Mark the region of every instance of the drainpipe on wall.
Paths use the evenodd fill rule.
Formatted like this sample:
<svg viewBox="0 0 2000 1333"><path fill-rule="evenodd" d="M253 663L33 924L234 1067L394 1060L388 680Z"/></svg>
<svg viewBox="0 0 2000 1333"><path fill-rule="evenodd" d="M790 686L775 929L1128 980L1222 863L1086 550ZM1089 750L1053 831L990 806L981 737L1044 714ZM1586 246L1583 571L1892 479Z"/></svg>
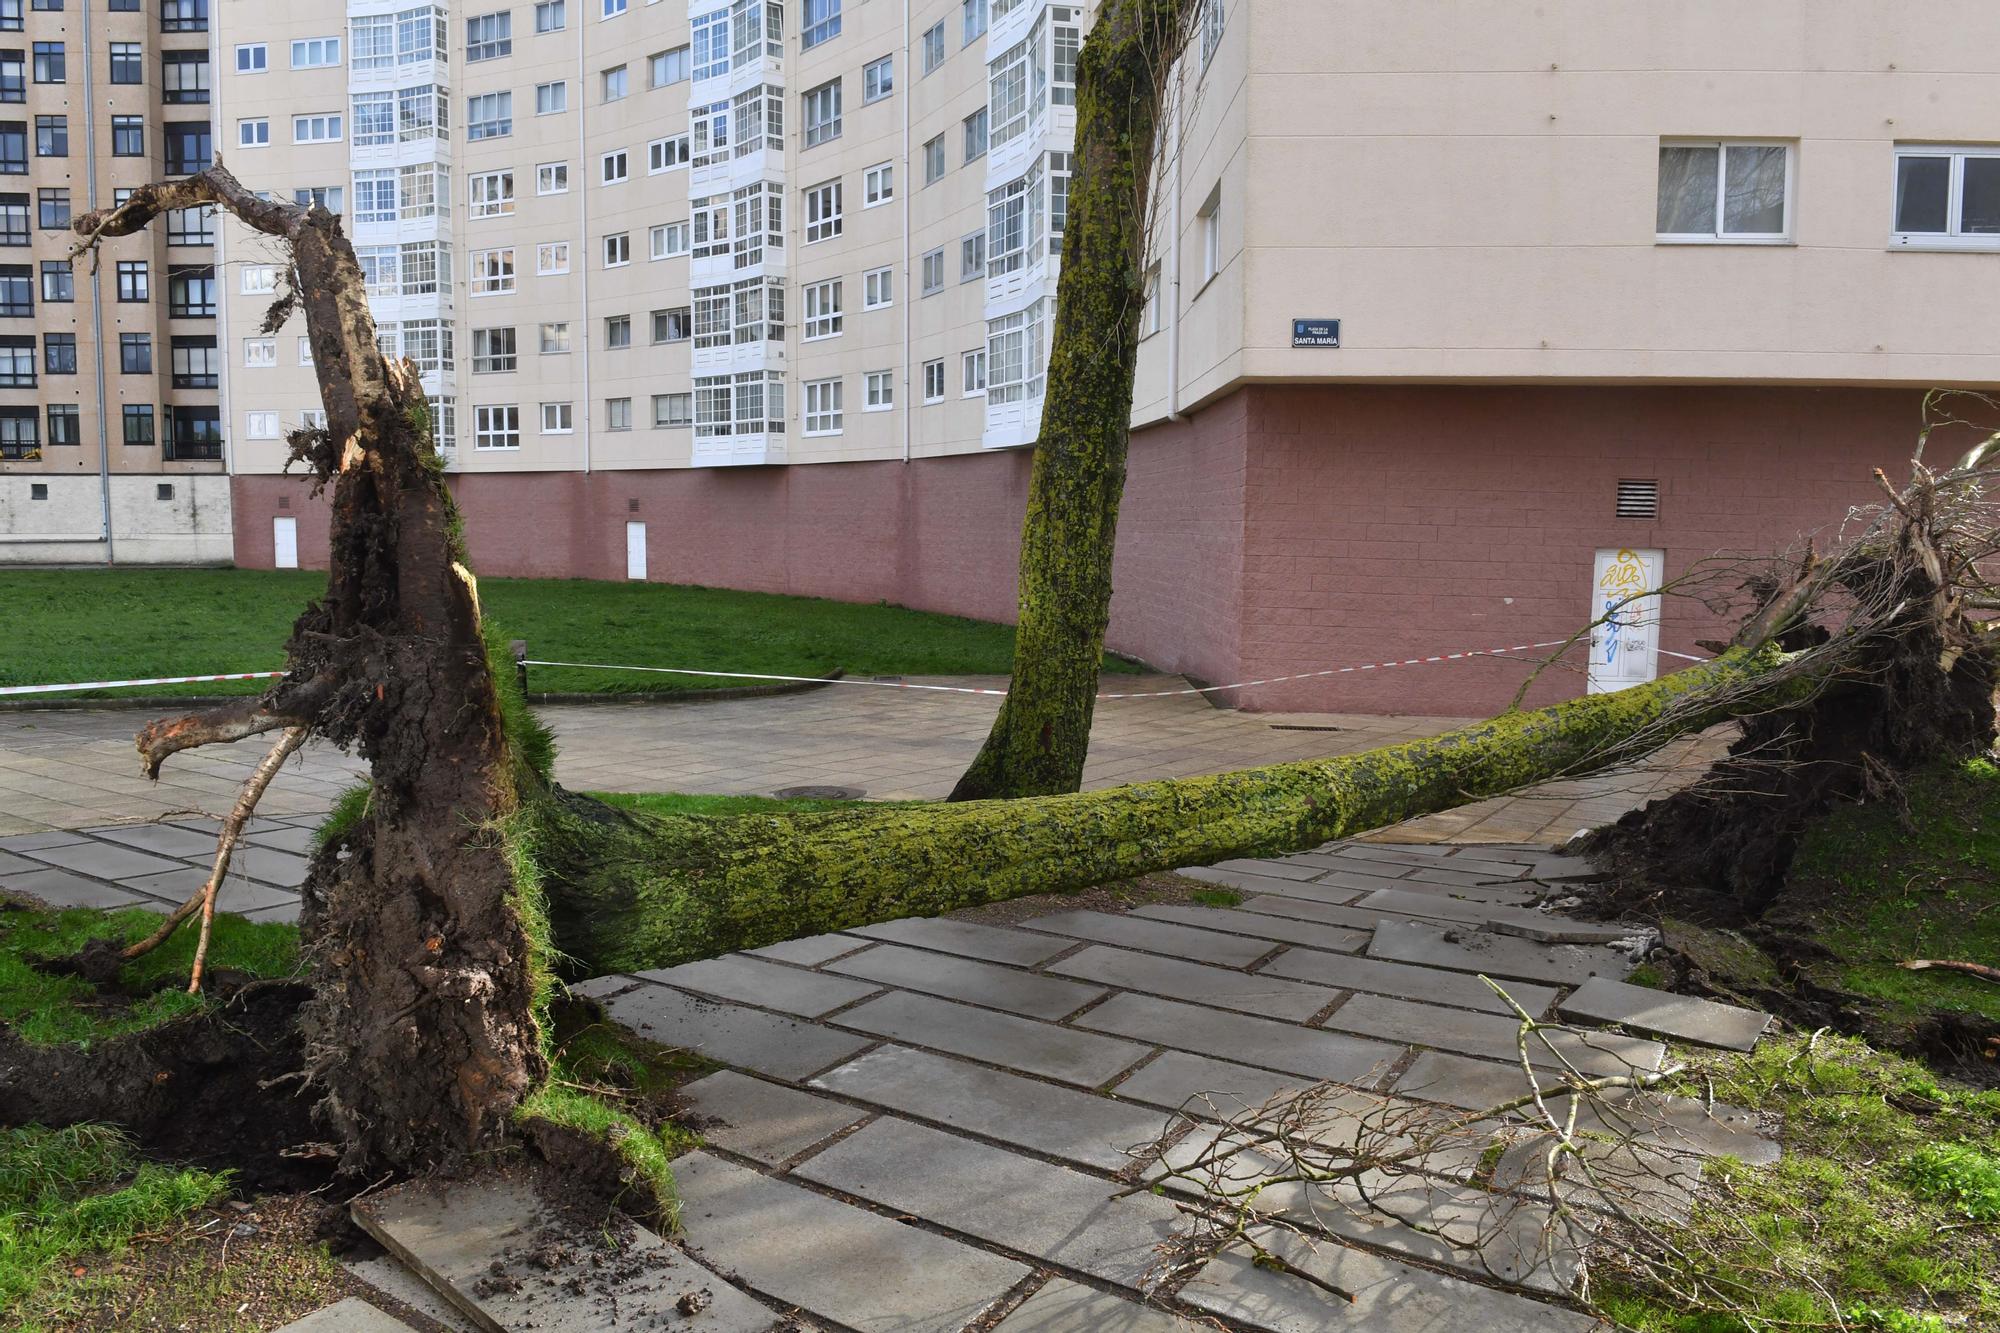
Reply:
<svg viewBox="0 0 2000 1333"><path fill-rule="evenodd" d="M1170 168L1170 229L1167 263L1171 286L1160 294L1160 299L1167 300L1167 421L1178 422L1184 419L1180 411L1180 318L1182 207L1182 155L1184 147L1182 128L1184 73L1176 77L1173 93L1173 103Z"/></svg>
<svg viewBox="0 0 2000 1333"><path fill-rule="evenodd" d="M901 110L902 155L901 209L902 217L901 291L904 386L902 409L903 425L903 462L912 462L915 409L918 401L909 368L911 363L915 286L910 268L911 248L911 196L915 187L910 151L911 121L911 98L914 87L914 64L910 39L910 0L902 0L903 67L897 77L907 81L898 92Z"/></svg>
<svg viewBox="0 0 2000 1333"><path fill-rule="evenodd" d="M96 398L99 429L99 474L103 540L107 565L115 563L115 552L109 470L109 435L106 414L107 401L105 383L101 288L94 263L91 286ZM85 3L80 6L82 47L85 55L83 84L84 136L86 147L86 202L88 210L97 208L97 195L94 88L94 50L91 39L91 5Z"/></svg>
<svg viewBox="0 0 2000 1333"><path fill-rule="evenodd" d="M585 76L584 31L588 18L579 12L576 39L578 153L577 168L579 179L572 184L578 200L579 222L578 238L586 253L580 258L572 256L573 271L580 274L579 334L581 341L581 381L584 415L581 425L582 445L582 471L587 476L592 472L591 429L592 393L591 388L589 286L590 258L588 216L589 180L586 145L586 121L589 102Z"/></svg>

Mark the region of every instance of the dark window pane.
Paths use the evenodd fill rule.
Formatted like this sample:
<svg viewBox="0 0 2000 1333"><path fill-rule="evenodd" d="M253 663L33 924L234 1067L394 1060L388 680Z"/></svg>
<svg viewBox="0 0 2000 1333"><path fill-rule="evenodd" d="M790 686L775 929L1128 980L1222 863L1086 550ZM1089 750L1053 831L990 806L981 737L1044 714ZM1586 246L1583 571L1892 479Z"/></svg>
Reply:
<svg viewBox="0 0 2000 1333"><path fill-rule="evenodd" d="M1950 158L1942 156L1928 157L1903 157L1898 160L1894 229L1900 233L1943 233L1948 230L1947 215L1949 194Z"/></svg>
<svg viewBox="0 0 2000 1333"><path fill-rule="evenodd" d="M1960 233L1970 235L1988 235L2000 233L2000 158L1967 156L1964 160L1961 192Z"/></svg>

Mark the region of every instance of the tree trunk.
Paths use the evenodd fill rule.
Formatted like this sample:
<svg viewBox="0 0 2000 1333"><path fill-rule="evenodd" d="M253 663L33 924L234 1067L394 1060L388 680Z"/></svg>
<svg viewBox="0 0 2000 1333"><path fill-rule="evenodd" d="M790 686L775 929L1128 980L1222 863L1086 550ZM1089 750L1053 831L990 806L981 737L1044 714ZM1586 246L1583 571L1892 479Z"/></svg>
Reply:
<svg viewBox="0 0 2000 1333"><path fill-rule="evenodd" d="M950 795L954 801L1046 795L1077 791L1081 785L1109 611L1113 549L1125 477L1156 142L1164 91L1199 0L1111 0L1102 8L1077 60L1077 130L1043 414L1031 476L1020 558L1018 626L1010 689L985 744Z"/></svg>

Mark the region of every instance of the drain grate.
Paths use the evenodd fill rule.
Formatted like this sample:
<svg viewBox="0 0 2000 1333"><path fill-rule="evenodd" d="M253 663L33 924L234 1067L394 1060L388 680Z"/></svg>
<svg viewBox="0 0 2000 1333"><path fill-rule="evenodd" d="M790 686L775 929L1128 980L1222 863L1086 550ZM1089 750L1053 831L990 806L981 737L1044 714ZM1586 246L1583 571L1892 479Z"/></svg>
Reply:
<svg viewBox="0 0 2000 1333"><path fill-rule="evenodd" d="M1292 724L1269 724L1270 728L1274 730L1311 732L1341 732L1344 728L1328 725Z"/></svg>
<svg viewBox="0 0 2000 1333"><path fill-rule="evenodd" d="M863 798L866 794L863 788L827 785L804 785L779 789L772 794L780 799L819 800L855 800Z"/></svg>

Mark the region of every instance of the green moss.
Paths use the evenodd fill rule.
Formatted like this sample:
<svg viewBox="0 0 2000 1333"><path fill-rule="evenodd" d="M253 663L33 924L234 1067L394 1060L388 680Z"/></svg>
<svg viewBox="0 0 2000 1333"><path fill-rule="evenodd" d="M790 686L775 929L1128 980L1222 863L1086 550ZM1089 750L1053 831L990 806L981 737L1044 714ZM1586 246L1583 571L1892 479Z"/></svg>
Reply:
<svg viewBox="0 0 2000 1333"><path fill-rule="evenodd" d="M1191 895L1193 901L1200 905L1217 908L1232 908L1238 906L1245 900L1241 893L1225 888L1205 888L1194 890Z"/></svg>
<svg viewBox="0 0 2000 1333"><path fill-rule="evenodd" d="M1668 980L1658 967L1650 963L1643 963L1636 968L1625 979L1627 984L1652 988L1664 988Z"/></svg>
<svg viewBox="0 0 2000 1333"><path fill-rule="evenodd" d="M914 802L874 802L831 800L785 799L748 795L719 795L684 793L589 793L595 798L616 808L656 816L690 815L719 816L806 813L918 804Z"/></svg>

